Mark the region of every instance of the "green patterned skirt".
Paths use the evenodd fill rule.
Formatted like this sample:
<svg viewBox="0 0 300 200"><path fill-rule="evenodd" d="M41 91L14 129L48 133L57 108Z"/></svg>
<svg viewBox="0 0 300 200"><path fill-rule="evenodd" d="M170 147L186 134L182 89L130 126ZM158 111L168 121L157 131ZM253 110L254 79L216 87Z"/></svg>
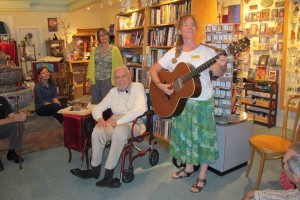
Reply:
<svg viewBox="0 0 300 200"><path fill-rule="evenodd" d="M218 152L217 140L216 133L216 126L215 122L213 109L214 109L213 97L206 101L202 101L194 100L189 99L182 113L172 119L172 126L170 140L170 155L184 163L196 165L200 163L204 163L211 164L219 157Z"/></svg>

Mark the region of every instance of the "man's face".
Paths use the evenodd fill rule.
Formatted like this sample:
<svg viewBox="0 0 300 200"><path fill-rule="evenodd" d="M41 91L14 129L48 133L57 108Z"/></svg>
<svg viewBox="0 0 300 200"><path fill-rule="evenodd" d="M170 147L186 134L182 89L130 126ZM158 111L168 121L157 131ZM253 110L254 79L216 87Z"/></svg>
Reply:
<svg viewBox="0 0 300 200"><path fill-rule="evenodd" d="M296 184L297 182L297 175L296 175L291 172L287 163L287 159L288 161L292 156L296 154L294 150L289 149L285 155L283 159L284 169L285 172L289 180Z"/></svg>
<svg viewBox="0 0 300 200"><path fill-rule="evenodd" d="M131 80L130 76L125 69L117 69L116 73L115 71L115 77L114 75L116 85L121 91L125 91L129 85Z"/></svg>

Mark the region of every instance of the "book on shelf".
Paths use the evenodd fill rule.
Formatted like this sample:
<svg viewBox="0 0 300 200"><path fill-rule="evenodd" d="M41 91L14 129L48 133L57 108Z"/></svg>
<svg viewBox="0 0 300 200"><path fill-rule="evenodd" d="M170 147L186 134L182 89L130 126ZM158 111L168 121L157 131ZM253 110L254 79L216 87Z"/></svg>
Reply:
<svg viewBox="0 0 300 200"><path fill-rule="evenodd" d="M272 9L271 16L272 21L273 20L278 17L278 9L276 8L274 9Z"/></svg>
<svg viewBox="0 0 300 200"><path fill-rule="evenodd" d="M267 27L267 23L261 23L260 25L260 29L259 34L263 35L266 34Z"/></svg>
<svg viewBox="0 0 300 200"><path fill-rule="evenodd" d="M135 82L139 82L142 83L142 68L135 68L136 72L135 75L136 73Z"/></svg>
<svg viewBox="0 0 300 200"><path fill-rule="evenodd" d="M256 24L252 24L251 23L250 28L249 34L251 34L255 35L257 33L257 29L258 25Z"/></svg>
<svg viewBox="0 0 300 200"><path fill-rule="evenodd" d="M256 69L254 68L249 68L248 71L247 79L250 81L255 81L255 79Z"/></svg>
<svg viewBox="0 0 300 200"><path fill-rule="evenodd" d="M270 16L270 9L262 9L261 12L261 19L264 20L269 20Z"/></svg>
<svg viewBox="0 0 300 200"><path fill-rule="evenodd" d="M240 21L240 4L236 4L238 5L229 5L228 8L228 23L239 23Z"/></svg>
<svg viewBox="0 0 300 200"><path fill-rule="evenodd" d="M259 37L252 37L251 42L251 49L254 50L259 50Z"/></svg>
<svg viewBox="0 0 300 200"><path fill-rule="evenodd" d="M167 139L170 137L172 121L171 119L167 119L161 118L157 115L154 115L153 118L153 129L154 133L155 133Z"/></svg>
<svg viewBox="0 0 300 200"><path fill-rule="evenodd" d="M117 16L117 29L120 30L129 28L130 22L130 17L126 16Z"/></svg>
<svg viewBox="0 0 300 200"><path fill-rule="evenodd" d="M278 13L278 17L284 17L284 8L279 8Z"/></svg>
<svg viewBox="0 0 300 200"><path fill-rule="evenodd" d="M283 33L283 26L284 22L282 21L276 21L275 24L274 29L275 33Z"/></svg>
<svg viewBox="0 0 300 200"><path fill-rule="evenodd" d="M258 65L265 66L269 65L268 64L268 62L270 55L262 55L259 57L259 61Z"/></svg>
<svg viewBox="0 0 300 200"><path fill-rule="evenodd" d="M269 66L274 67L276 66L277 58L275 57L270 57L269 60Z"/></svg>
<svg viewBox="0 0 300 200"><path fill-rule="evenodd" d="M274 27L271 27L267 26L266 31L265 35L266 34L267 35L274 34Z"/></svg>
<svg viewBox="0 0 300 200"><path fill-rule="evenodd" d="M259 66L257 69L256 74L256 79L255 77L256 81L262 81L266 80L266 77L267 69L268 68L264 67Z"/></svg>
<svg viewBox="0 0 300 200"><path fill-rule="evenodd" d="M269 50L269 37L259 37L259 50Z"/></svg>

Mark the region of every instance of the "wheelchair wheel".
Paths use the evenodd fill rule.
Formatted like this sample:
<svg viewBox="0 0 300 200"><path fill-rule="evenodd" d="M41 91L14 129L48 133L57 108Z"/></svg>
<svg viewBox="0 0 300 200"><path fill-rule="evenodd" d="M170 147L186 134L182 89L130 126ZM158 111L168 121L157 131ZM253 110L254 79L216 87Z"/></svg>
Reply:
<svg viewBox="0 0 300 200"><path fill-rule="evenodd" d="M173 165L177 167L177 168L184 167L187 165L184 163L179 162L176 158L173 157L172 160ZM194 165L194 171L198 171L200 167L200 165Z"/></svg>
<svg viewBox="0 0 300 200"><path fill-rule="evenodd" d="M124 170L123 176L122 177L122 181L126 183L129 183L133 181L134 179L134 174L132 170Z"/></svg>
<svg viewBox="0 0 300 200"><path fill-rule="evenodd" d="M149 161L152 166L158 165L157 164L159 160L159 154L157 150L155 149L154 149L150 151L149 157Z"/></svg>

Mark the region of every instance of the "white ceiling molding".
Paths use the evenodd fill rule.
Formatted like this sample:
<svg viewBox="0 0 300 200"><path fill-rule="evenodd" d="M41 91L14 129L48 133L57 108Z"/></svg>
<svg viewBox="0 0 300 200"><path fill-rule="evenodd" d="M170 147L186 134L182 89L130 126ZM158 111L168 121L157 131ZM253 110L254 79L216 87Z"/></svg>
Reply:
<svg viewBox="0 0 300 200"><path fill-rule="evenodd" d="M0 10L31 10L30 1L26 0L22 1L5 1L1 0L0 3Z"/></svg>

